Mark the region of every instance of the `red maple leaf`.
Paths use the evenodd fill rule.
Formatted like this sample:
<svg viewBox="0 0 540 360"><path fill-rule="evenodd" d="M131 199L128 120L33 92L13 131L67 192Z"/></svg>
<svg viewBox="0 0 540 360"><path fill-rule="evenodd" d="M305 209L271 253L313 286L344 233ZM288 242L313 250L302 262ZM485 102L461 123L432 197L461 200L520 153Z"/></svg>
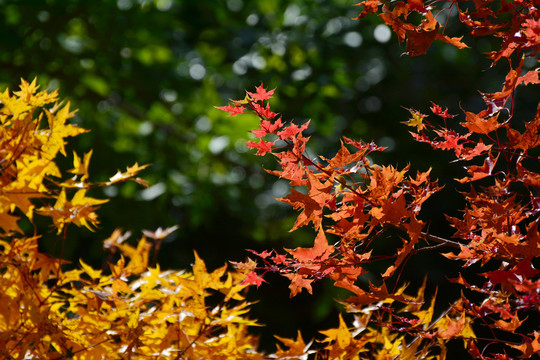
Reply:
<svg viewBox="0 0 540 360"><path fill-rule="evenodd" d="M276 264L284 264L288 262L288 260L286 256L282 254L276 254L270 259Z"/></svg>
<svg viewBox="0 0 540 360"><path fill-rule="evenodd" d="M310 121L308 121L301 126L300 127L293 123L291 123L288 127L281 131L277 133L277 134L281 140L289 139L295 136L300 133L304 130L308 128Z"/></svg>
<svg viewBox="0 0 540 360"><path fill-rule="evenodd" d="M235 116L242 113L245 109L245 106L234 106L228 105L226 106L218 107L216 106L215 108L229 113L229 116Z"/></svg>
<svg viewBox="0 0 540 360"><path fill-rule="evenodd" d="M260 156L264 156L267 152L271 152L272 151L272 147L274 144L274 142L271 142L265 141L261 139L259 142L248 141L246 144L248 148L253 148L258 149L257 153L256 154Z"/></svg>
<svg viewBox="0 0 540 360"><path fill-rule="evenodd" d="M524 354L519 357L522 358L532 358L532 355L540 353L540 332L535 331L534 334L534 338L532 339L529 338L528 341L524 341L522 344L518 345L509 345L511 346L516 349L517 349L523 353Z"/></svg>
<svg viewBox="0 0 540 360"><path fill-rule="evenodd" d="M263 84L262 82L260 86L256 87L256 91L255 93L249 92L246 93L255 101L261 101L266 100L271 98L274 93L275 89L268 91L264 88Z"/></svg>
<svg viewBox="0 0 540 360"><path fill-rule="evenodd" d="M446 109L443 111L441 107L433 102L432 103L433 107L430 107L431 110L434 114L439 116L446 120L447 119L455 117L453 116L455 115L448 114L448 109Z"/></svg>
<svg viewBox="0 0 540 360"><path fill-rule="evenodd" d="M281 117L273 123L270 121L263 119L261 120L261 124L259 128L254 130L250 131L251 133L255 134L256 138L262 138L266 135L270 133L274 133L275 131L283 126L283 124L281 121Z"/></svg>
<svg viewBox="0 0 540 360"><path fill-rule="evenodd" d="M435 29L427 31L414 29L406 31L407 40L406 49L406 54L412 57L421 55L426 54L427 50L431 45L435 39L438 32L438 25Z"/></svg>
<svg viewBox="0 0 540 360"><path fill-rule="evenodd" d="M464 147L463 147L461 151L460 158L464 160L470 160L477 156L481 155L482 154L491 149L492 145L486 145L481 141L483 140L479 140L479 141L475 146L474 148Z"/></svg>
<svg viewBox="0 0 540 360"><path fill-rule="evenodd" d="M260 115L268 119L270 119L278 115L270 110L270 105L268 104L264 107L258 104L254 103L252 105L256 112Z"/></svg>
<svg viewBox="0 0 540 360"><path fill-rule="evenodd" d="M464 314L461 318L456 321L452 320L448 316L446 317L447 321L447 325L444 329L439 329L437 333L440 338L445 339L450 339L454 337L459 336L465 327L466 325L466 318Z"/></svg>
<svg viewBox="0 0 540 360"><path fill-rule="evenodd" d="M267 281L263 279L263 277L258 275L254 272L249 272L247 275L246 279L240 284L243 285L255 285L258 287L257 288L264 282L266 282Z"/></svg>
<svg viewBox="0 0 540 360"><path fill-rule="evenodd" d="M246 250L248 251L260 257L260 258L264 259L272 255L273 251L274 250L267 251L269 250L264 250L264 251L260 253L254 250L248 249Z"/></svg>
<svg viewBox="0 0 540 360"><path fill-rule="evenodd" d="M456 157L460 155L463 148L463 145L458 142L467 138L469 135L460 135L452 130L445 129L441 130L436 130L435 133L444 139L444 141L436 142L430 142L432 146L438 149L445 150L454 150Z"/></svg>
<svg viewBox="0 0 540 360"><path fill-rule="evenodd" d="M422 14L426 12L426 8L424 5L424 4L423 0L410 0L408 1L409 9L412 11L416 11Z"/></svg>
<svg viewBox="0 0 540 360"><path fill-rule="evenodd" d="M526 131L522 134L517 130L507 127L507 133L509 140L510 146L514 148L520 148L526 151L530 149L534 148L540 144L540 103L537 109L537 113L535 119L529 122L525 123Z"/></svg>
<svg viewBox="0 0 540 360"><path fill-rule="evenodd" d="M540 44L540 19L530 19L524 20L522 32L527 40L526 46L534 47L538 47Z"/></svg>

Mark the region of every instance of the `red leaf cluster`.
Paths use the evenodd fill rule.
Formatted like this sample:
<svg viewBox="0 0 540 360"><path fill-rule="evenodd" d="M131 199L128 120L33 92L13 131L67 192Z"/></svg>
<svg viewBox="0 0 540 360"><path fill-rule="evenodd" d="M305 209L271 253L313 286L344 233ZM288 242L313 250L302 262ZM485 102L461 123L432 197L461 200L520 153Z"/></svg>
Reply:
<svg viewBox="0 0 540 360"><path fill-rule="evenodd" d="M494 64L503 58L508 61L509 70L499 91L480 94L485 106L480 112L461 109L464 118L458 123L453 121L457 116L433 102L430 115L408 108L411 117L405 124L413 128L412 138L437 150L450 151L465 169L457 180L466 204L458 217L447 217L448 222L455 230L454 239L446 239L427 233L420 213L423 203L441 188L429 176L430 170L411 175L408 166L402 169L373 164L368 156L373 152L385 150L374 144L344 138L335 156L329 158L308 156L305 151L309 138L302 134L308 125L285 124L266 102L275 91L268 91L260 86L244 100L222 109L235 116L240 105L260 118L260 127L253 131L258 141L247 143L261 155L270 153L276 157L281 169L270 172L291 183L290 193L278 200L289 204L299 212L292 230L311 225L317 232L313 247L288 249L284 255L273 252L254 253L259 259L258 265L251 267L246 282L258 285L266 272L278 273L290 280L291 297L305 289L311 294L313 282L326 278L353 294L343 302L349 312L366 314L358 323L365 324L377 313L373 322L384 328L385 339L395 339L396 349L385 343L390 358L445 358L447 341L461 338L471 356L481 359L510 359L508 352L527 358L540 353L539 333L530 329L529 315L536 316L540 308L540 272L532 265L540 256L540 183L538 149L540 142L540 103L532 119L524 119L522 127L517 127L514 118L516 88L540 83L538 68L525 70L525 57L537 55L540 44L540 13L536 1L457 1L443 2L366 0L356 4L364 7L357 19L376 13L396 33L399 43L406 41L406 54L413 56L425 54L434 40L440 40L462 49L467 47L460 38L445 35L446 25L438 22L444 12L458 11L458 20L469 28L472 36L493 36L502 40L500 47L488 54ZM463 287L462 295L437 320L433 320L435 296L428 309L423 308L425 284L414 297L404 293L406 286L391 289L386 285L391 281L398 284L402 268L409 258L420 252L447 249L441 255L469 267L474 264L490 268L476 274L482 281L470 284L462 275L451 281ZM359 335L366 326L349 331L341 319L339 328L325 331L328 353L343 357L352 356L370 341ZM375 243L385 241L385 234L390 228L401 233L401 244L389 255L374 255ZM380 264L376 282L366 281L366 266L376 262ZM492 339L478 339L475 332L486 329L494 335ZM398 333L412 334L413 340L407 343ZM503 352L489 348L491 343L498 343L504 348ZM405 308L397 309L396 303L404 304ZM422 21L412 23L419 15ZM508 338L498 335L512 333ZM263 272L259 278L254 272Z"/></svg>

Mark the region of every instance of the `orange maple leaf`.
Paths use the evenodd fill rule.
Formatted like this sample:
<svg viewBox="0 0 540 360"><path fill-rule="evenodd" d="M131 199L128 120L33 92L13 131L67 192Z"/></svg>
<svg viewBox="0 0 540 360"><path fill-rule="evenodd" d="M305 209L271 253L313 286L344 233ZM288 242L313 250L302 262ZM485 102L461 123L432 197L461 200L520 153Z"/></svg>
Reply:
<svg viewBox="0 0 540 360"><path fill-rule="evenodd" d="M459 49L469 48L469 46L462 42L463 36L459 37L451 37L444 35L438 33L436 36L436 39L439 40L443 41L456 47Z"/></svg>
<svg viewBox="0 0 540 360"><path fill-rule="evenodd" d="M509 345L516 349L522 352L523 354L518 358L530 358L535 354L540 354L540 332L535 331L534 334L534 338L529 340L531 341L529 342L525 342L519 345Z"/></svg>
<svg viewBox="0 0 540 360"><path fill-rule="evenodd" d="M492 172L498 159L500 154L496 155L498 156L494 158L490 152L486 158L482 166L471 165L467 169L468 174L469 172L470 177L466 177L461 179L456 179L458 182L463 183L469 182L476 181L481 179L492 175Z"/></svg>
<svg viewBox="0 0 540 360"><path fill-rule="evenodd" d="M293 250L285 249L297 260L304 263L308 262L319 261L328 259L330 255L334 252L334 246L329 245L322 227L319 227L319 230L314 242L314 246L311 248L297 248Z"/></svg>
<svg viewBox="0 0 540 360"><path fill-rule="evenodd" d="M468 128L471 133L487 134L491 132L496 130L502 126L497 120L499 112L493 116L487 119L474 113L470 112L465 112L467 122L462 123L460 124Z"/></svg>
<svg viewBox="0 0 540 360"><path fill-rule="evenodd" d="M362 12L360 13L358 17L357 17L352 20L357 20L361 19L367 15L376 13L378 9L378 6L383 3L382 2L378 0L364 0L354 5L359 6L363 6Z"/></svg>
<svg viewBox="0 0 540 360"><path fill-rule="evenodd" d="M296 209L303 209L303 211L299 214L293 228L289 231L293 231L300 227L308 224L312 221L314 228L319 228L322 221L324 208L332 198L333 182L331 179L323 183L314 175L309 171L307 171L308 183L308 194L301 193L293 188L291 188L291 193L283 198L277 200L291 204Z"/></svg>
<svg viewBox="0 0 540 360"><path fill-rule="evenodd" d="M311 295L312 293L312 288L311 284L315 279L310 279L298 273L288 273L283 275L288 278L292 282L289 286L290 292L290 296L291 298L295 296L299 293L305 288Z"/></svg>

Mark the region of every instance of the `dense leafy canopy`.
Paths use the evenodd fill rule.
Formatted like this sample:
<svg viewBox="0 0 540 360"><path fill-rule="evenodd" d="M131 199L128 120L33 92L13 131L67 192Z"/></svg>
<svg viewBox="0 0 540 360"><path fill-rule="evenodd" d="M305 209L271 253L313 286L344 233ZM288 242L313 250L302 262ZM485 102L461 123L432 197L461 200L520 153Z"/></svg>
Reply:
<svg viewBox="0 0 540 360"><path fill-rule="evenodd" d="M395 120L403 117L401 106L423 106L425 99L437 94L447 98L440 103L448 105L458 97L464 106L475 100L476 90L461 87L459 83L473 79L485 90L492 79L481 76L486 66L481 54L453 51L444 46L436 50L435 60L414 62L399 56L404 50L390 38L391 32L373 16L354 22L359 10L348 0L327 2L298 0L276 1L176 1L108 0L91 3L83 0L1 1L0 42L1 88L17 89L21 77L30 80L36 78L42 89L56 89L78 109L72 122L91 131L67 146L67 152L92 152L91 171L97 181L107 181L115 169L123 169L135 163L152 165L143 175L151 187L145 190L132 182L92 192L96 198L115 198L101 208L96 237L105 238L118 227L134 231L179 225L179 229L164 240L161 261L166 267L187 267L192 261L193 247L212 267L220 266L224 259L241 260L245 255L243 248L260 249L285 242L291 247L306 244L311 235L302 231L288 234L291 211L272 199L286 195L286 183L267 175L256 158L249 153L245 143L257 122L254 117L231 117L213 108L262 82L270 89L280 87L274 99L289 117L299 120L311 119L312 148L318 153L329 155L342 134L380 141L390 150L378 155L403 164L409 163L410 141ZM306 298L291 307L285 291L277 300L257 303L259 317L295 334L296 325L313 327L312 322L325 318L334 308L330 292L324 300L314 302ZM63 254L67 256L90 255L89 264L101 266L101 248L88 233L68 230L71 241L65 244ZM58 247L48 231L49 223L39 216L34 223L44 231L41 246L58 255ZM450 89L445 93L425 81L433 77L439 78ZM274 169L273 161L264 161L264 169ZM435 160L420 157L423 167ZM58 159L66 168L73 163ZM459 75L448 70L459 69Z"/></svg>
<svg viewBox="0 0 540 360"><path fill-rule="evenodd" d="M19 92L2 92L2 192L0 199L2 294L7 306L2 314L0 339L7 356L74 357L90 358L117 353L121 358L153 355L164 358L222 356L261 358L255 338L246 332L250 321L242 288L253 283L263 292L273 272L287 278L291 296L318 292L319 280L327 278L346 295L347 316L340 315L335 328L321 331L316 342L303 342L312 334L283 338L273 357L386 358L443 358L457 339L474 358L531 357L540 347L534 323L538 318L538 178L537 170L539 112L533 89L539 74L533 67L538 50L538 12L531 1L495 2L362 1L353 9L347 1L328 8L316 2L262 2L104 1L89 7L85 2L50 0L47 4L3 2L2 57L4 85L14 87L20 76L38 81L22 81ZM161 271L156 260L162 246L175 250L160 253L177 267L193 258L186 249L196 248L214 259L236 258L249 239L270 240L291 227L295 230L284 251L251 251L259 261L235 262L236 272L223 267L210 273L197 254L192 272ZM88 237L70 224L109 234L118 226L137 230L176 223L181 226L142 232L144 236L134 244L118 229L102 245L109 253L101 271L81 260L70 266L37 250L62 241L60 258L74 248L99 250L100 243L74 240ZM464 293L447 299L429 293L434 274L446 272L440 268L429 268L430 277L417 287L405 285L403 278L424 279L425 269L404 275L404 267L434 251L471 270L450 280ZM399 126L384 131L381 122L405 122L415 140L446 152L467 171L457 172L423 156L412 159ZM456 202L446 195L455 185L464 193L462 212L451 212L447 218L456 239L434 225L443 221L425 216ZM280 180L271 182L248 153L252 147L258 155L274 154L279 167L266 159L263 166ZM243 99L218 108L230 117L210 107L254 84L260 84ZM268 205L272 196L298 210L295 223L280 219L288 208ZM81 111L74 113L67 102L59 104L57 91L38 91L38 85L64 91ZM145 167L137 163L153 163L149 186L135 175ZM384 47L390 27L404 47ZM73 152L66 139L75 138L86 153ZM118 198L103 207L99 220L96 211L109 197ZM382 166L389 159L410 165ZM459 181L432 178L449 173ZM334 148L343 131L347 131L336 154ZM487 62L474 57L489 50ZM368 14L380 15L385 27ZM111 176L111 168L128 168ZM78 124L93 130L79 138L84 131ZM437 195L446 205L431 202ZM13 315L23 305L23 316Z"/></svg>

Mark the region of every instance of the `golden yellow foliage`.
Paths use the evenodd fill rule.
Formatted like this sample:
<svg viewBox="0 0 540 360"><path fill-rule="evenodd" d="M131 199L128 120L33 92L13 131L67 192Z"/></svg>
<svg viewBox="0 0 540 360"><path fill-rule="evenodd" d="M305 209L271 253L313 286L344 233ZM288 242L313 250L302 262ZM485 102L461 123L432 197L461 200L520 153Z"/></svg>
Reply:
<svg viewBox="0 0 540 360"><path fill-rule="evenodd" d="M249 304L244 297L243 274L227 271L226 265L209 273L203 260L196 255L192 272L160 270L159 266L149 267L149 256L152 246L143 235L135 247L124 241L130 236L116 231L104 243L104 249L110 253L109 269L95 269L80 258L77 267L66 268L67 261L50 257L38 250L38 236L25 237L18 221L22 214L31 221L35 213L50 217L59 235L70 223L93 230L99 223L95 210L109 199L96 199L87 195L90 189L131 180L146 185L135 175L149 165L129 165L125 172L119 171L106 182L90 183L88 170L92 151L81 156L73 152L73 168L67 171L70 177L66 178L56 164L59 154L65 156L67 139L87 131L66 122L75 115L68 104L58 103L58 92L40 91L35 78L31 83L22 80L20 90L11 94L7 89L0 95L0 358L79 359L260 359L265 356L256 351L257 338L249 334L246 328L257 324L248 318ZM147 236L155 238L165 236L177 228L173 227ZM32 202L39 198L39 208Z"/></svg>
<svg viewBox="0 0 540 360"><path fill-rule="evenodd" d="M250 307L244 298L241 273L227 272L226 266L208 273L203 261L197 255L193 272L173 271L160 271L159 267L151 268L147 267L148 245L143 237L136 248L124 244L117 249L122 256L112 266L112 274L93 268L80 260L81 269L62 270L59 260L49 258L37 250L37 238L14 238L11 242L1 241L0 266L3 272L0 283L0 358L24 358L57 359L71 357L75 359L173 359L178 358L257 359L264 358L256 351L257 339L247 333L247 327L257 324L245 316Z"/></svg>
<svg viewBox="0 0 540 360"><path fill-rule="evenodd" d="M62 181L62 173L55 163L58 154L66 156L65 146L69 137L74 137L88 131L68 122L76 112L70 110L70 103L58 103L58 91L39 91L36 78L30 83L22 79L20 89L11 95L9 89L0 93L0 231L5 233L22 232L18 224L18 211L32 221L34 213L50 216L59 234L68 223L86 227L91 230L99 224L95 210L108 200L101 200L86 196L86 190L99 186L105 186L128 180L133 180L144 184L142 180L135 177L138 172L146 167L136 164L123 173L119 171L110 181L102 183L88 183L88 168L92 152L85 154L83 160L74 152L73 169L68 171L75 175ZM31 199L39 199L42 205L38 209Z"/></svg>

